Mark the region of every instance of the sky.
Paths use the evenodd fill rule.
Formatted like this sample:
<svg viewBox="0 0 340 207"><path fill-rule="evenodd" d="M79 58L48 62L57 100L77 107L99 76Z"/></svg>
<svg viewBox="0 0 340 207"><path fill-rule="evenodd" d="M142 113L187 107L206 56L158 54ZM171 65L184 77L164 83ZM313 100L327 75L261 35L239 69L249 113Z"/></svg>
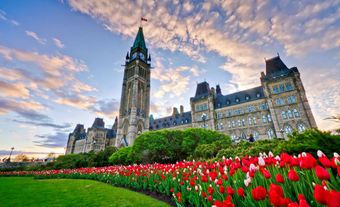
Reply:
<svg viewBox="0 0 340 207"><path fill-rule="evenodd" d="M338 115L340 106L340 0L319 1L309 0L294 1L286 0L278 1L250 0L164 1L122 0L83 0L55 1L38 0L32 1L0 0L0 156L8 153L12 145L17 153L24 152L28 154L64 153L68 135L78 122L89 128L96 117L103 117L107 127L111 127L118 113L125 56L134 41L142 17L148 19L143 24L145 40L152 58L151 89L151 113L155 118L170 115L172 107L184 106L185 111L189 110L190 97L194 96L197 83L206 80L212 87L220 83L223 95L260 85L260 73L265 70L265 59L272 58L278 54L288 67L298 67L318 127L323 130L330 130L340 127L337 122L326 118Z"/></svg>

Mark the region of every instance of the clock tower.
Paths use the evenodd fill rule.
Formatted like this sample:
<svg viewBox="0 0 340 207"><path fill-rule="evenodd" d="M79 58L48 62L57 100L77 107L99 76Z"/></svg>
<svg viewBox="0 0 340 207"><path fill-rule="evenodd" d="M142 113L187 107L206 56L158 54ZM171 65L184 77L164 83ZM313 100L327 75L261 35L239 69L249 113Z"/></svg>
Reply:
<svg viewBox="0 0 340 207"><path fill-rule="evenodd" d="M149 120L150 98L150 76L151 58L146 47L143 32L143 28L139 27L138 33L132 46L126 56L122 89L120 105L117 136L116 141L116 147L127 146L132 146L137 135L149 129Z"/></svg>

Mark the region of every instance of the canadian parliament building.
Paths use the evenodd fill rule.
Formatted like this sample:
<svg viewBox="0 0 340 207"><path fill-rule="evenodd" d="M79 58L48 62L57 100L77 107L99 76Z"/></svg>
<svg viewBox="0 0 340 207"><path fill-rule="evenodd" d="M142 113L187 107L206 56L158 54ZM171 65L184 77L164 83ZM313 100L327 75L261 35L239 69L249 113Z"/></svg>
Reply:
<svg viewBox="0 0 340 207"><path fill-rule="evenodd" d="M132 47L126 56L119 114L111 128L106 128L103 119L97 117L92 126L86 130L82 124L77 124L73 132L69 134L66 150L66 154L79 153L102 150L109 146L123 147L132 145L137 136L144 131L166 129L204 128L221 132L229 135L235 143L252 137L256 140L263 139L285 138L295 130L301 132L308 128L317 128L316 123L306 96L305 90L301 80L299 71L297 67L288 68L279 56L265 60L265 72L260 73L260 86L230 94L224 94L220 86L212 87L205 81L197 84L194 96L190 98L191 111L185 111L181 104L179 111L175 106L171 115L156 119L150 114L150 95L151 57L146 46L142 27L140 27Z"/></svg>

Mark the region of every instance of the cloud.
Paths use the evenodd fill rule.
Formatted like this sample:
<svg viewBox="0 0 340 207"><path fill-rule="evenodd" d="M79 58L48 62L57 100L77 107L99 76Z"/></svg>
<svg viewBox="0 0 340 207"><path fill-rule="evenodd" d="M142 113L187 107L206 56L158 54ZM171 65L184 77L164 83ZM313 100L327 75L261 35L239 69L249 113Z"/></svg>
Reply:
<svg viewBox="0 0 340 207"><path fill-rule="evenodd" d="M1 90L0 92L0 96L7 97L13 97L24 98L24 99L29 97L30 96L30 92L29 91L26 87L25 84L21 83L8 83L0 80L0 86Z"/></svg>
<svg viewBox="0 0 340 207"><path fill-rule="evenodd" d="M53 38L53 41L55 45L59 48L64 48L65 45L61 42L61 40L57 38Z"/></svg>
<svg viewBox="0 0 340 207"><path fill-rule="evenodd" d="M7 98L8 99L0 98L0 114L5 114L12 111L17 113L25 117L35 117L40 117L36 114L40 114L35 111L40 110L46 109L44 108L46 107L37 102L33 101L25 100L26 101L20 100L15 100Z"/></svg>
<svg viewBox="0 0 340 207"><path fill-rule="evenodd" d="M33 141L37 147L38 146L52 148L65 147L68 138L68 134L61 132L57 132L54 134L47 134L41 135L37 135L35 136L41 140Z"/></svg>
<svg viewBox="0 0 340 207"><path fill-rule="evenodd" d="M2 20L11 24L15 26L21 25L19 23L19 22L13 19L8 18L6 12L2 10L0 10L0 20Z"/></svg>
<svg viewBox="0 0 340 207"><path fill-rule="evenodd" d="M26 30L25 32L27 36L28 36L34 39L39 43L42 44L46 44L46 42L47 40L42 38L37 35L38 34L32 31L28 31Z"/></svg>
<svg viewBox="0 0 340 207"><path fill-rule="evenodd" d="M29 151L20 151L14 150L12 153L12 155L24 154L28 155L35 154L45 154L47 155L51 152L45 152ZM8 156L11 152L10 150L0 150L0 156ZM60 153L55 153L58 154Z"/></svg>
<svg viewBox="0 0 340 207"><path fill-rule="evenodd" d="M13 121L18 123L31 125L36 126L48 127L56 129L69 129L72 125L70 123L58 124L42 122L32 121L27 121L14 119Z"/></svg>
<svg viewBox="0 0 340 207"><path fill-rule="evenodd" d="M109 99L105 100L101 100L97 101L97 103L92 107L92 111L93 111L100 116L105 116L111 118L112 118L119 115L119 106L120 106L118 101L114 99Z"/></svg>
<svg viewBox="0 0 340 207"><path fill-rule="evenodd" d="M152 97L157 98L163 98L166 94L168 98L178 97L182 95L187 91L188 87L191 77L200 75L206 71L200 69L196 66L181 66L174 68L165 68L163 64L160 59L156 58L155 67L158 70L153 70L151 78L160 81L160 87L156 91L156 92L152 94Z"/></svg>

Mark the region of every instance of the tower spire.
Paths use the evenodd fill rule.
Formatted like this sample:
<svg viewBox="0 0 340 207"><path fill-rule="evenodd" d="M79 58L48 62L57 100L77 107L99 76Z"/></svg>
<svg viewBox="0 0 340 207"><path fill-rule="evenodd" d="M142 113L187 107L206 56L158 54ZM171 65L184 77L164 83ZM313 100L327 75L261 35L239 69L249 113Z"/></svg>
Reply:
<svg viewBox="0 0 340 207"><path fill-rule="evenodd" d="M139 47L145 50L146 50L146 46L143 33L143 28L141 27L139 27L139 29L135 39L133 45L131 49L132 50Z"/></svg>

